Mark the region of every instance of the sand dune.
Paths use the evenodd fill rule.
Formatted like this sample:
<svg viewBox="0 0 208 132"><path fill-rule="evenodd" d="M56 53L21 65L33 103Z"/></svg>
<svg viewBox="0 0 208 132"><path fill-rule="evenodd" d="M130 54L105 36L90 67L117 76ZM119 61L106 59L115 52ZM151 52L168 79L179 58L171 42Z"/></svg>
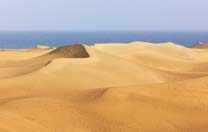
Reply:
<svg viewBox="0 0 208 132"><path fill-rule="evenodd" d="M133 42L126 44L96 44L91 46L83 45L79 45L65 46L53 49L47 48L16 50L10 50L0 51L0 131L4 132L25 132L29 131L40 132L139 132L159 132L163 131L170 132L204 132L208 131L208 98L207 94L208 90L208 51L204 49L189 48L171 43L152 44L145 42Z"/></svg>
<svg viewBox="0 0 208 132"><path fill-rule="evenodd" d="M192 48L199 49L207 49L208 48L208 44L204 43L200 44L196 44L192 46Z"/></svg>
<svg viewBox="0 0 208 132"><path fill-rule="evenodd" d="M15 61L16 60L5 60L0 62L0 78L7 78L12 77L19 76L33 72L39 70L44 67L51 63L54 59L63 58L84 58L89 57L89 55L82 45L71 45L69 46L60 47L56 49L55 49L45 53L45 54L39 56L33 57L27 59Z"/></svg>

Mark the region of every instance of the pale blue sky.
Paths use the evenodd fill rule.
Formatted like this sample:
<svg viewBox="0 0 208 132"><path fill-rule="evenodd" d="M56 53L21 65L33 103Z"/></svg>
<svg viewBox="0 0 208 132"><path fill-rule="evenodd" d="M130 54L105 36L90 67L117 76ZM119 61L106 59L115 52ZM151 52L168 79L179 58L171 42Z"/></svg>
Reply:
<svg viewBox="0 0 208 132"><path fill-rule="evenodd" d="M208 30L208 0L0 0L0 30Z"/></svg>

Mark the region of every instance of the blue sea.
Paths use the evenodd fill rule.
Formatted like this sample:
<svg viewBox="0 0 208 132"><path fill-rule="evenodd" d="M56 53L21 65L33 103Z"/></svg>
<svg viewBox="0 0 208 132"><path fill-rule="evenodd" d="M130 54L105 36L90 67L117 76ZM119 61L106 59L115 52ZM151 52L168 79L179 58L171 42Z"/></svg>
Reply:
<svg viewBox="0 0 208 132"><path fill-rule="evenodd" d="M38 44L43 44L51 46L58 46L70 44L84 43L85 44L103 43L116 42L123 42L140 41L144 41L157 43L162 42L172 42L183 45L188 46L199 43L200 42L208 42L208 32L199 32L173 31L175 32L167 31L0 31L0 48L29 48L34 47Z"/></svg>

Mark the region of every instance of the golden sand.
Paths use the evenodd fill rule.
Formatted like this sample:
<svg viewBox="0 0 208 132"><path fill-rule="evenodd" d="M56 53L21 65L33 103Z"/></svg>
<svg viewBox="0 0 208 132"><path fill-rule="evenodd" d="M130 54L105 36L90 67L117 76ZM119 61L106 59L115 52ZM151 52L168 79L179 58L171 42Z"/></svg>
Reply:
<svg viewBox="0 0 208 132"><path fill-rule="evenodd" d="M80 45L60 47L55 49L45 48L41 48L18 50L8 50L0 51L0 132L208 132L208 49L202 49L188 48L171 43L154 44L143 42L134 42L126 44L97 44L93 46Z"/></svg>

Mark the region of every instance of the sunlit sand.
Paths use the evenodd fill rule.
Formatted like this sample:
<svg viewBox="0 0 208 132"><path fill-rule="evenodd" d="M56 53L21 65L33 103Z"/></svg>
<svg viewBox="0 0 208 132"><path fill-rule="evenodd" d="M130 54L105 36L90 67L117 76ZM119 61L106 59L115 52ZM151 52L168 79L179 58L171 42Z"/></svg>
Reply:
<svg viewBox="0 0 208 132"><path fill-rule="evenodd" d="M203 48L188 48L168 42L168 43L155 44L144 42L132 42L127 44L111 43L113 44L96 44L91 46L83 45L77 45L54 48L39 45L37 48L17 50L7 49L0 51L0 131L3 132L208 132L208 50Z"/></svg>

